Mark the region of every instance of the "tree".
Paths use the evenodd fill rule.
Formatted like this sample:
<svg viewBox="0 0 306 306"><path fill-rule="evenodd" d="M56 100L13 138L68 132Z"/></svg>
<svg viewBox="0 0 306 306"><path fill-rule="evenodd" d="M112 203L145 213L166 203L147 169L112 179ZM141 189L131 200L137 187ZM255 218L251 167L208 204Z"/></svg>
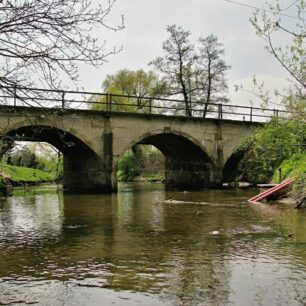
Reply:
<svg viewBox="0 0 306 306"><path fill-rule="evenodd" d="M283 13L284 9L278 4L267 2L268 10L255 11L251 19L251 23L255 29L257 35L266 41L266 48L268 51L280 64L288 73L291 78L292 84L293 86L288 90L288 94L283 101L287 104L289 101L291 105L291 108L294 103L293 99L298 104L306 102L305 98L306 94L306 46L305 42L306 34L306 24L305 20L306 0L296 0L290 7L294 15L289 15L290 19L294 19L294 22L290 22L289 25L283 20L284 15ZM276 42L282 42L288 40L288 44L284 46ZM277 91L275 95L280 95ZM282 39L280 40L280 34Z"/></svg>
<svg viewBox="0 0 306 306"><path fill-rule="evenodd" d="M296 15L289 15L294 18L295 22L288 25L282 20L284 13L284 9L278 4L267 3L267 9L255 11L251 21L256 31L256 34L267 42L266 48L287 72L290 77L291 85L285 94L281 94L276 90L275 95L282 98L280 99L288 112L286 117L281 119L274 118L271 122L257 130L254 136L249 139L246 144L247 153L242 162L242 167L245 168L246 178L255 181L266 181L270 179L274 171L280 166L283 161L291 162L296 158L296 153L305 158L306 140L305 130L306 110L306 51L305 40L306 36L305 19L305 14L306 4L305 0L299 0L292 3L290 7ZM255 78L254 83L256 90L255 95L262 99L263 104L269 104L272 99L271 95L263 90L263 85L257 83ZM299 173L296 179L296 188L302 189L305 184L305 172ZM282 34L282 41L286 40L284 35L287 35L288 44L285 46L275 44L279 39L278 34Z"/></svg>
<svg viewBox="0 0 306 306"><path fill-rule="evenodd" d="M95 66L102 65L108 55L116 53L117 49L105 51L105 42L101 44L98 39L92 34L94 28L103 28L117 30L123 28L123 24L113 27L106 24L106 18L116 0L109 0L105 7L101 5L95 5L89 0L71 0L67 1L57 0L30 0L24 1L0 0L0 39L1 43L0 52L0 86L32 86L38 83L44 86L55 88L60 87L59 77L64 74L74 81L78 79L78 63L87 63ZM6 93L12 94L12 89L5 89Z"/></svg>
<svg viewBox="0 0 306 306"><path fill-rule="evenodd" d="M105 50L105 42L101 41L94 35L94 31L105 29L119 30L123 28L123 22L113 27L106 23L106 19L114 4L115 0L105 0L105 7L90 0L0 0L0 91L2 99L2 104L12 102L12 97L16 97L26 105L33 106L46 107L49 98L59 99L59 94L55 93L30 90L25 87L42 87L56 89L62 88L60 78L65 77L73 81L78 80L78 64L84 63L96 66L101 66L109 55L117 53L119 49L114 49L109 51ZM12 140L1 136L0 145L0 150Z"/></svg>
<svg viewBox="0 0 306 306"><path fill-rule="evenodd" d="M270 180L276 168L286 159L290 158L293 154L306 152L301 145L305 140L305 133L302 132L300 122L293 120L277 120L275 117L273 120L264 126L258 128L253 136L247 139L243 146L246 151L245 155L240 166L246 180L253 182L263 182L265 183Z"/></svg>
<svg viewBox="0 0 306 306"><path fill-rule="evenodd" d="M134 71L126 69L123 69L112 75L107 75L102 85L103 93L111 94L115 95L112 99L112 110L121 111L140 111L147 112L151 106L152 99L145 99L142 97L158 97L162 95L165 90L165 84L159 80L157 75L151 71L147 72L141 69ZM104 96L91 96L91 102L95 101L101 104L94 104L94 109L107 110L107 98ZM116 95L125 95L128 97L117 97Z"/></svg>
<svg viewBox="0 0 306 306"><path fill-rule="evenodd" d="M157 71L160 72L167 84L167 92L168 96L181 96L185 104L185 112L187 116L202 113L204 118L207 114L208 108L210 103L227 102L226 94L227 88L225 74L230 67L226 65L222 58L224 53L222 46L218 41L216 36L212 34L205 38L203 37L199 39L196 45L190 44L190 37L191 33L175 25L167 26L170 36L163 44L164 56L156 58L150 64L154 66Z"/></svg>
<svg viewBox="0 0 306 306"><path fill-rule="evenodd" d="M225 103L229 101L225 93L227 92L228 87L226 82L225 73L230 67L225 64L223 57L224 53L224 49L222 48L222 44L218 42L218 38L212 34L207 37L199 39L200 46L199 47L199 65L198 69L200 77L199 92L198 96L204 96L204 104L203 117L207 117L206 116L208 109L210 103Z"/></svg>
<svg viewBox="0 0 306 306"><path fill-rule="evenodd" d="M31 168L37 169L48 172L54 172L56 179L62 176L63 169L62 165L63 159L62 153L55 148L51 145L46 143L40 143L20 144L20 143L12 147L6 153L3 160L8 164L13 165Z"/></svg>
<svg viewBox="0 0 306 306"><path fill-rule="evenodd" d="M175 25L167 26L167 32L171 35L162 45L164 53L164 57L158 57L150 63L158 71L162 74L167 81L168 91L168 95L182 95L185 103L186 115L190 116L192 115L192 111L190 95L191 91L190 80L192 73L191 69L194 65L196 57L193 45L189 43L190 32L182 30L182 27L178 27Z"/></svg>

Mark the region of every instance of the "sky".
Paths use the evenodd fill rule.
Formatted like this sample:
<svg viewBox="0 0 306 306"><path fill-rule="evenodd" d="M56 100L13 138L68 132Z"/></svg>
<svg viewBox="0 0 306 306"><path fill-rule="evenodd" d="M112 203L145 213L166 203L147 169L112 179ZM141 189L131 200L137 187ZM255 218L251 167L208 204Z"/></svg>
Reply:
<svg viewBox="0 0 306 306"><path fill-rule="evenodd" d="M123 50L118 54L108 57L107 62L101 67L97 69L86 66L81 66L80 73L80 86L89 91L101 91L101 85L107 74L115 74L118 70L126 68L132 70L139 69L150 70L148 63L162 54L162 42L167 39L166 26L174 24L178 25L191 32L191 40L195 42L200 36L207 36L212 33L216 35L221 43L223 43L225 51L225 62L232 67L227 75L229 88L229 93L232 104L249 104L250 95L243 92L235 93L234 84L241 84L246 88L251 89L253 76L257 77L260 81L265 81L267 88L272 90L275 88L282 89L288 84L287 80L288 76L274 57L265 50L265 42L257 36L249 20L253 13L252 9L223 0L117 0L111 12L107 17L106 22L112 26L120 23L122 14L124 17L125 29L116 32L109 30L96 30L95 34L102 40L106 40L108 50L122 46ZM259 7L263 5L263 0L236 0L239 2ZM281 0L280 4L285 8L292 4L294 0ZM285 12L290 13L291 8Z"/></svg>

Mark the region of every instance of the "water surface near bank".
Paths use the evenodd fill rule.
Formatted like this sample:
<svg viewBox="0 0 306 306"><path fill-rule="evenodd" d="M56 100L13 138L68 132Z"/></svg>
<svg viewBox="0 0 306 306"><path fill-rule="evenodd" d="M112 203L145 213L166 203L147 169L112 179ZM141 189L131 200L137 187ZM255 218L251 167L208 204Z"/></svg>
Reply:
<svg viewBox="0 0 306 306"><path fill-rule="evenodd" d="M306 294L306 210L293 210L291 205L280 204L270 205L246 203L248 198L255 194L258 190L219 190L199 192L165 192L163 185L143 183L120 184L119 193L110 195L64 195L53 187L32 188L30 192L16 189L14 197L0 199L0 304L75 305L304 305Z"/></svg>

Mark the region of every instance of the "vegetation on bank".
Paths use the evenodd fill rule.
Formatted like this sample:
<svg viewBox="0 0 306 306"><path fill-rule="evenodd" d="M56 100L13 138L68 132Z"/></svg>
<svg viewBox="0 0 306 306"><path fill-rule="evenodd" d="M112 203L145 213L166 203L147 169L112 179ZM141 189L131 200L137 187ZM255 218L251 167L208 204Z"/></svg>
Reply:
<svg viewBox="0 0 306 306"><path fill-rule="evenodd" d="M37 169L8 165L4 164L0 164L0 187L5 187L7 180L14 186L25 184L33 184L33 185L45 182L51 182L56 180L55 172L45 172L41 170Z"/></svg>
<svg viewBox="0 0 306 306"><path fill-rule="evenodd" d="M289 118L281 120L276 118L267 124L257 129L254 135L248 138L240 149L245 150L245 154L240 163L240 174L244 180L251 182L264 183L271 182L278 183L283 180L289 178L294 178L295 180L292 190L292 196L297 199L302 198L306 196L306 189L305 185L306 179L306 163L305 140L305 122L303 119L305 112L305 105L303 105L302 110L296 117L295 113Z"/></svg>
<svg viewBox="0 0 306 306"><path fill-rule="evenodd" d="M161 152L157 149L151 146L137 145L123 155L118 164L117 175L119 181L132 181L137 180L153 182L158 181L164 181L164 157Z"/></svg>
<svg viewBox="0 0 306 306"><path fill-rule="evenodd" d="M289 178L295 178L297 179L306 175L306 153L298 153L293 155L288 159L284 160L277 169L276 169L272 178L272 182L277 183L279 182L279 178L281 175L281 180L283 180Z"/></svg>
<svg viewBox="0 0 306 306"><path fill-rule="evenodd" d="M294 184L292 188L292 196L297 199L299 199L306 195L306 153L298 153L291 156L291 158L284 160L276 170L273 176L272 181L278 184L279 180L280 175L282 180L289 178L294 178L295 180Z"/></svg>
<svg viewBox="0 0 306 306"><path fill-rule="evenodd" d="M305 139L305 123L295 118L283 120L274 118L273 120L255 131L254 135L248 138L240 148L246 152L240 164L240 173L242 173L243 179L250 182L259 183L266 183L271 180L276 170L280 166L282 162L288 159L289 160L295 156L295 154L302 154L306 152L303 146Z"/></svg>

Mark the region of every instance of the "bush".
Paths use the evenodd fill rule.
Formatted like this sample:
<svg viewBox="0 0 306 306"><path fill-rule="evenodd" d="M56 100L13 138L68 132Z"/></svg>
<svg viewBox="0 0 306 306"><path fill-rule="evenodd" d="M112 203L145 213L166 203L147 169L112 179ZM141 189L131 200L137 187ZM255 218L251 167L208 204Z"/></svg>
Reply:
<svg viewBox="0 0 306 306"><path fill-rule="evenodd" d="M302 144L305 142L304 138L303 125L299 122L295 120L286 120L278 121L275 119L264 126L257 129L254 135L245 142L242 149L246 150L246 153L241 163L241 171L245 180L252 182L257 182L264 183L270 181L275 171L285 159L290 159L294 154L303 152Z"/></svg>
<svg viewBox="0 0 306 306"><path fill-rule="evenodd" d="M287 178L294 178L295 180L294 184L292 188L292 196L295 198L299 198L306 194L306 184L305 186L306 178L306 153L301 153L299 154L295 154L290 158L282 162L280 166L282 175L282 180L286 179ZM273 180L274 182L278 182L278 168L273 175Z"/></svg>
<svg viewBox="0 0 306 306"><path fill-rule="evenodd" d="M117 175L119 180L124 181L130 181L134 179L139 173L138 174L137 166L138 162L136 157L133 152L129 151L127 151L119 161L118 166L118 170Z"/></svg>
<svg viewBox="0 0 306 306"><path fill-rule="evenodd" d="M272 181L276 183L278 182L278 169L281 169L281 173L282 179L283 180L287 178L295 178L297 179L303 177L306 173L306 153L301 153L297 154L293 154L291 158L284 160L275 172L273 176Z"/></svg>

